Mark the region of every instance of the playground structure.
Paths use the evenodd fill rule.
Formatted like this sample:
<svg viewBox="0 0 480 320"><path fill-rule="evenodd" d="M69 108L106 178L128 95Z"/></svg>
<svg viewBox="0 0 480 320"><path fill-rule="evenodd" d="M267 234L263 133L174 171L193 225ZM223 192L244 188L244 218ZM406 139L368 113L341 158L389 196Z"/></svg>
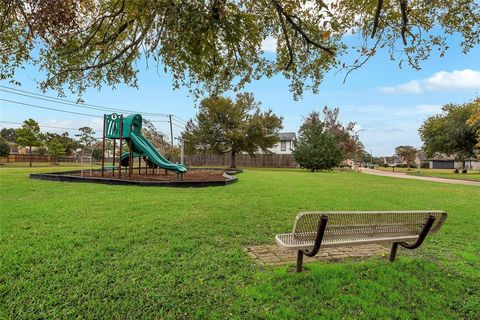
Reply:
<svg viewBox="0 0 480 320"><path fill-rule="evenodd" d="M142 117L139 113L126 116L114 114L105 114L102 138L82 150L81 159L81 170L46 173L31 173L29 178L45 180L69 182L83 182L116 185L127 185L169 187L196 187L225 186L238 181L237 177L231 176L242 171L234 170L226 170L222 168L192 168L188 171L184 164L173 163L163 157L150 141L142 135ZM102 144L101 159L101 168L93 168L93 153ZM83 168L83 162L90 162L90 169L88 173ZM107 163L106 150L112 159L111 165ZM112 142L107 151L107 142L110 138ZM138 158L138 166L134 165L134 158ZM168 174L168 171L173 171L177 175ZM181 141L181 148L184 142ZM142 168L142 158L144 166Z"/></svg>
<svg viewBox="0 0 480 320"><path fill-rule="evenodd" d="M141 132L142 126L142 116L139 114L134 114L124 117L122 113L119 115L115 114L104 114L102 144L101 177L107 176L107 171L111 171L113 177L117 174L120 179L122 176L122 167L126 168L126 173L129 177L133 175L134 171L134 159L138 157L138 175L143 169L146 176L150 171L154 175L157 168L164 169L166 174L171 171L177 174L178 179L183 179L183 175L187 172L187 168L182 164L176 164L165 159L149 140L144 137ZM106 139L111 139L113 143L113 158L111 166L105 164L105 159ZM124 149L124 142L128 148L128 152L121 153ZM118 157L116 157L116 152L117 142L118 140ZM141 167L142 157L144 161L145 167Z"/></svg>

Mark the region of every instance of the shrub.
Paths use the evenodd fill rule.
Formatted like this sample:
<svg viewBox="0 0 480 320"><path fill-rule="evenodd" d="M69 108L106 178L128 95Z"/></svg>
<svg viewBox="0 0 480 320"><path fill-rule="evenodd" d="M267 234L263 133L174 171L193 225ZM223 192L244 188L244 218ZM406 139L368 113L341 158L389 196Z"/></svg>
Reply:
<svg viewBox="0 0 480 320"><path fill-rule="evenodd" d="M458 169L454 169L453 172L454 174L458 174L459 172L459 170Z"/></svg>
<svg viewBox="0 0 480 320"><path fill-rule="evenodd" d="M462 174L467 174L467 169L465 168L463 169L462 170Z"/></svg>
<svg viewBox="0 0 480 320"><path fill-rule="evenodd" d="M2 137L0 137L0 156L8 156L10 153L10 148L6 140Z"/></svg>
<svg viewBox="0 0 480 320"><path fill-rule="evenodd" d="M430 167L428 162L422 162L420 167L423 169L429 169L429 167Z"/></svg>

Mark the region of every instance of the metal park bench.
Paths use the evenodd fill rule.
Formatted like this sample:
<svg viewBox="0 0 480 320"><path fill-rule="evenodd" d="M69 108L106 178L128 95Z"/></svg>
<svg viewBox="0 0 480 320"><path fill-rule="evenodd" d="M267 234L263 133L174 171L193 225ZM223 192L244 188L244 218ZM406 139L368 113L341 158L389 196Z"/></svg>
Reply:
<svg viewBox="0 0 480 320"><path fill-rule="evenodd" d="M395 260L397 250L399 245L408 249L414 249L420 246L428 234L436 233L443 224L447 217L447 213L442 211L355 211L349 212L328 211L324 212L307 212L299 213L296 217L292 233L280 234L275 237L277 244L283 248L297 251L297 272L302 272L303 254L312 257L316 255L320 248L348 246L369 244L392 243L390 262Z"/></svg>

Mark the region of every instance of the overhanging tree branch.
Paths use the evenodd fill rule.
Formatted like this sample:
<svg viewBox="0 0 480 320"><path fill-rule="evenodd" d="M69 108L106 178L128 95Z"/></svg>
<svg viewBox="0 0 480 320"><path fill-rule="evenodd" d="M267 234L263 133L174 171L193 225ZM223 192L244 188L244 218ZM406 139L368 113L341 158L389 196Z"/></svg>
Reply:
<svg viewBox="0 0 480 320"><path fill-rule="evenodd" d="M371 36L372 39L375 36L378 26L380 16L383 5L383 0L378 0L377 5L374 21L373 28Z"/></svg>
<svg viewBox="0 0 480 320"><path fill-rule="evenodd" d="M282 31L284 35L287 47L289 54L289 60L287 64L284 69L285 70L289 70L291 66L293 63L294 56L293 53L293 49L292 49L289 37L288 32L286 29L285 22L284 24L284 19L280 10L276 6L276 10L278 14L282 30Z"/></svg>
<svg viewBox="0 0 480 320"><path fill-rule="evenodd" d="M279 13L283 16L293 29L301 35L303 39L306 43L314 46L328 53L333 55L335 50L334 48L327 47L311 39L302 28L299 24L300 22L301 20L297 17L292 15L285 12L284 9L281 4L277 0L273 0L272 2ZM299 23L295 22L294 19L295 18L300 21L299 22Z"/></svg>

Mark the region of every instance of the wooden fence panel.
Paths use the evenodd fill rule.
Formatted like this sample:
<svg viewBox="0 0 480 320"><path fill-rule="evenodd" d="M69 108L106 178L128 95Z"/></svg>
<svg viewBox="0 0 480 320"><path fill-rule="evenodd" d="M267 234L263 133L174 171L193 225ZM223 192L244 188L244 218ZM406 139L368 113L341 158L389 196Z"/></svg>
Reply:
<svg viewBox="0 0 480 320"><path fill-rule="evenodd" d="M0 157L0 163L17 162L29 162L29 155L27 154L11 154L11 155ZM32 162L53 162L53 158L52 156L44 155L32 155ZM58 162L76 162L76 158L72 156L58 156L57 159Z"/></svg>
<svg viewBox="0 0 480 320"><path fill-rule="evenodd" d="M290 168L294 168L298 166L292 155L284 154L260 154L256 155L240 154L236 156L236 164L238 168L243 166L250 167L267 167ZM194 155L186 156L187 164L191 166L230 166L230 154L223 154L219 155L215 154L211 154L207 155Z"/></svg>

